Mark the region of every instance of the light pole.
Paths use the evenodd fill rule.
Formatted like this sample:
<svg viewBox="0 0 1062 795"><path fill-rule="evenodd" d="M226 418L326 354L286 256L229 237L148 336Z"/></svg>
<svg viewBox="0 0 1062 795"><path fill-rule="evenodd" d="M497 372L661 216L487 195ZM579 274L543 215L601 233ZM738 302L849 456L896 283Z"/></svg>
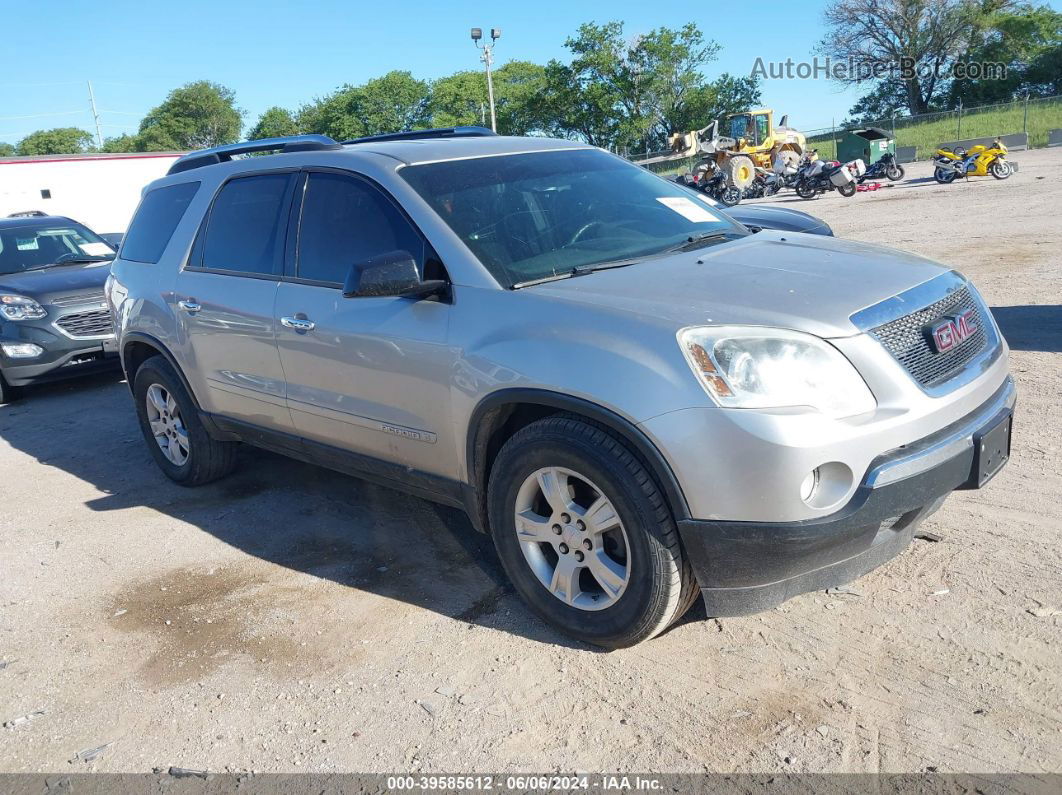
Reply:
<svg viewBox="0 0 1062 795"><path fill-rule="evenodd" d="M491 67L493 63L493 47L497 39L500 38L501 32L499 28L491 28L491 43L480 45L482 34L482 28L471 28L471 37L476 47L483 50L481 58L485 65L492 130L497 133L495 105Z"/></svg>

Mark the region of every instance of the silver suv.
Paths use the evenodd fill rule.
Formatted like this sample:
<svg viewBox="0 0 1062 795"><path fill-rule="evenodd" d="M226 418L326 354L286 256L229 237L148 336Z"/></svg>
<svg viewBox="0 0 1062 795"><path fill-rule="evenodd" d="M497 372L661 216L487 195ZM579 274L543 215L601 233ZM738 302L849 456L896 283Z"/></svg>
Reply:
<svg viewBox="0 0 1062 795"><path fill-rule="evenodd" d="M761 611L803 592L848 582L903 551L918 524L954 489L981 487L1008 460L1014 393L1007 348L980 294L962 275L919 256L829 237L765 230L755 234L681 187L594 147L559 140L495 136L474 127L396 134L338 144L322 135L275 139L191 153L146 190L107 285L122 359L145 439L162 471L177 483L199 486L229 473L242 441L463 508L478 529L490 533L515 590L546 620L577 638L608 647L631 645L665 630L701 595L711 616Z"/></svg>

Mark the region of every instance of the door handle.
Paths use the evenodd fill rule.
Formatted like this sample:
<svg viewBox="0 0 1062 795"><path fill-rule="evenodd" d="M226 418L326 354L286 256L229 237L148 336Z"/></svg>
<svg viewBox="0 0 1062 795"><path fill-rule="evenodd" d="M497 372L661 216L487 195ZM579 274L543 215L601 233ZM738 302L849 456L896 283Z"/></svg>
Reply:
<svg viewBox="0 0 1062 795"><path fill-rule="evenodd" d="M293 329L299 332L307 332L315 329L315 323L303 317L296 316L294 317L283 317L279 320L284 327Z"/></svg>
<svg viewBox="0 0 1062 795"><path fill-rule="evenodd" d="M189 299L187 300L182 300L178 301L178 306L185 311L193 314L201 310L201 305L193 299Z"/></svg>

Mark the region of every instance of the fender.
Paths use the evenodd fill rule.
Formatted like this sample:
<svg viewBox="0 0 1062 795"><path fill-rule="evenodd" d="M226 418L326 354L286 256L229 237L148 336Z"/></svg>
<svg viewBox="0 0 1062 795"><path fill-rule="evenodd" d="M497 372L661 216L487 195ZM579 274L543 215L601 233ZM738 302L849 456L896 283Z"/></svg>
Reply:
<svg viewBox="0 0 1062 795"><path fill-rule="evenodd" d="M470 417L467 428L466 449L467 482L465 498L466 510L478 529L486 530L484 510L485 487L482 457L487 439L478 438L484 416L491 410L507 404L529 404L569 411L594 420L617 434L642 458L664 493L676 521L690 518L689 508L676 477L666 459L644 432L632 422L611 410L586 400L562 393L533 388L509 388L496 391L486 396L477 404Z"/></svg>
<svg viewBox="0 0 1062 795"><path fill-rule="evenodd" d="M133 331L122 335L121 360L123 372L125 373L128 388L132 394L134 385L126 364L128 345L133 342L138 342L148 345L158 351L168 362L177 374L182 384L194 403L200 418L211 437L219 441L234 441L237 437L220 429L209 414L203 411L196 395L181 368L167 346L156 338L143 332Z"/></svg>

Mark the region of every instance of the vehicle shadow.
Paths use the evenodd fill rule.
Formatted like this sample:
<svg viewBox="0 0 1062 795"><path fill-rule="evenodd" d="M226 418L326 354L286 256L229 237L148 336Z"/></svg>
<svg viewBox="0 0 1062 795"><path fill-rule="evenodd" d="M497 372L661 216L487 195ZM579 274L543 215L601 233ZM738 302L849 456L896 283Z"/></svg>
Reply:
<svg viewBox="0 0 1062 795"><path fill-rule="evenodd" d="M1062 352L1062 305L1019 305L991 307L991 311L1009 346L1015 350L1048 352L1055 353Z"/></svg>
<svg viewBox="0 0 1062 795"><path fill-rule="evenodd" d="M248 446L241 448L237 471L221 481L191 490L168 481L156 466L141 435L127 387L116 374L27 389L21 401L0 407L0 439L44 465L61 469L93 486L103 494L84 503L91 511L116 512L143 506L180 522L190 524L245 553L286 568L433 611L458 621L497 629L546 643L585 650L596 650L559 634L531 613L513 593L489 538L475 530L463 512ZM140 532L136 518L118 517L130 535ZM129 538L130 543L152 544L150 537Z"/></svg>

